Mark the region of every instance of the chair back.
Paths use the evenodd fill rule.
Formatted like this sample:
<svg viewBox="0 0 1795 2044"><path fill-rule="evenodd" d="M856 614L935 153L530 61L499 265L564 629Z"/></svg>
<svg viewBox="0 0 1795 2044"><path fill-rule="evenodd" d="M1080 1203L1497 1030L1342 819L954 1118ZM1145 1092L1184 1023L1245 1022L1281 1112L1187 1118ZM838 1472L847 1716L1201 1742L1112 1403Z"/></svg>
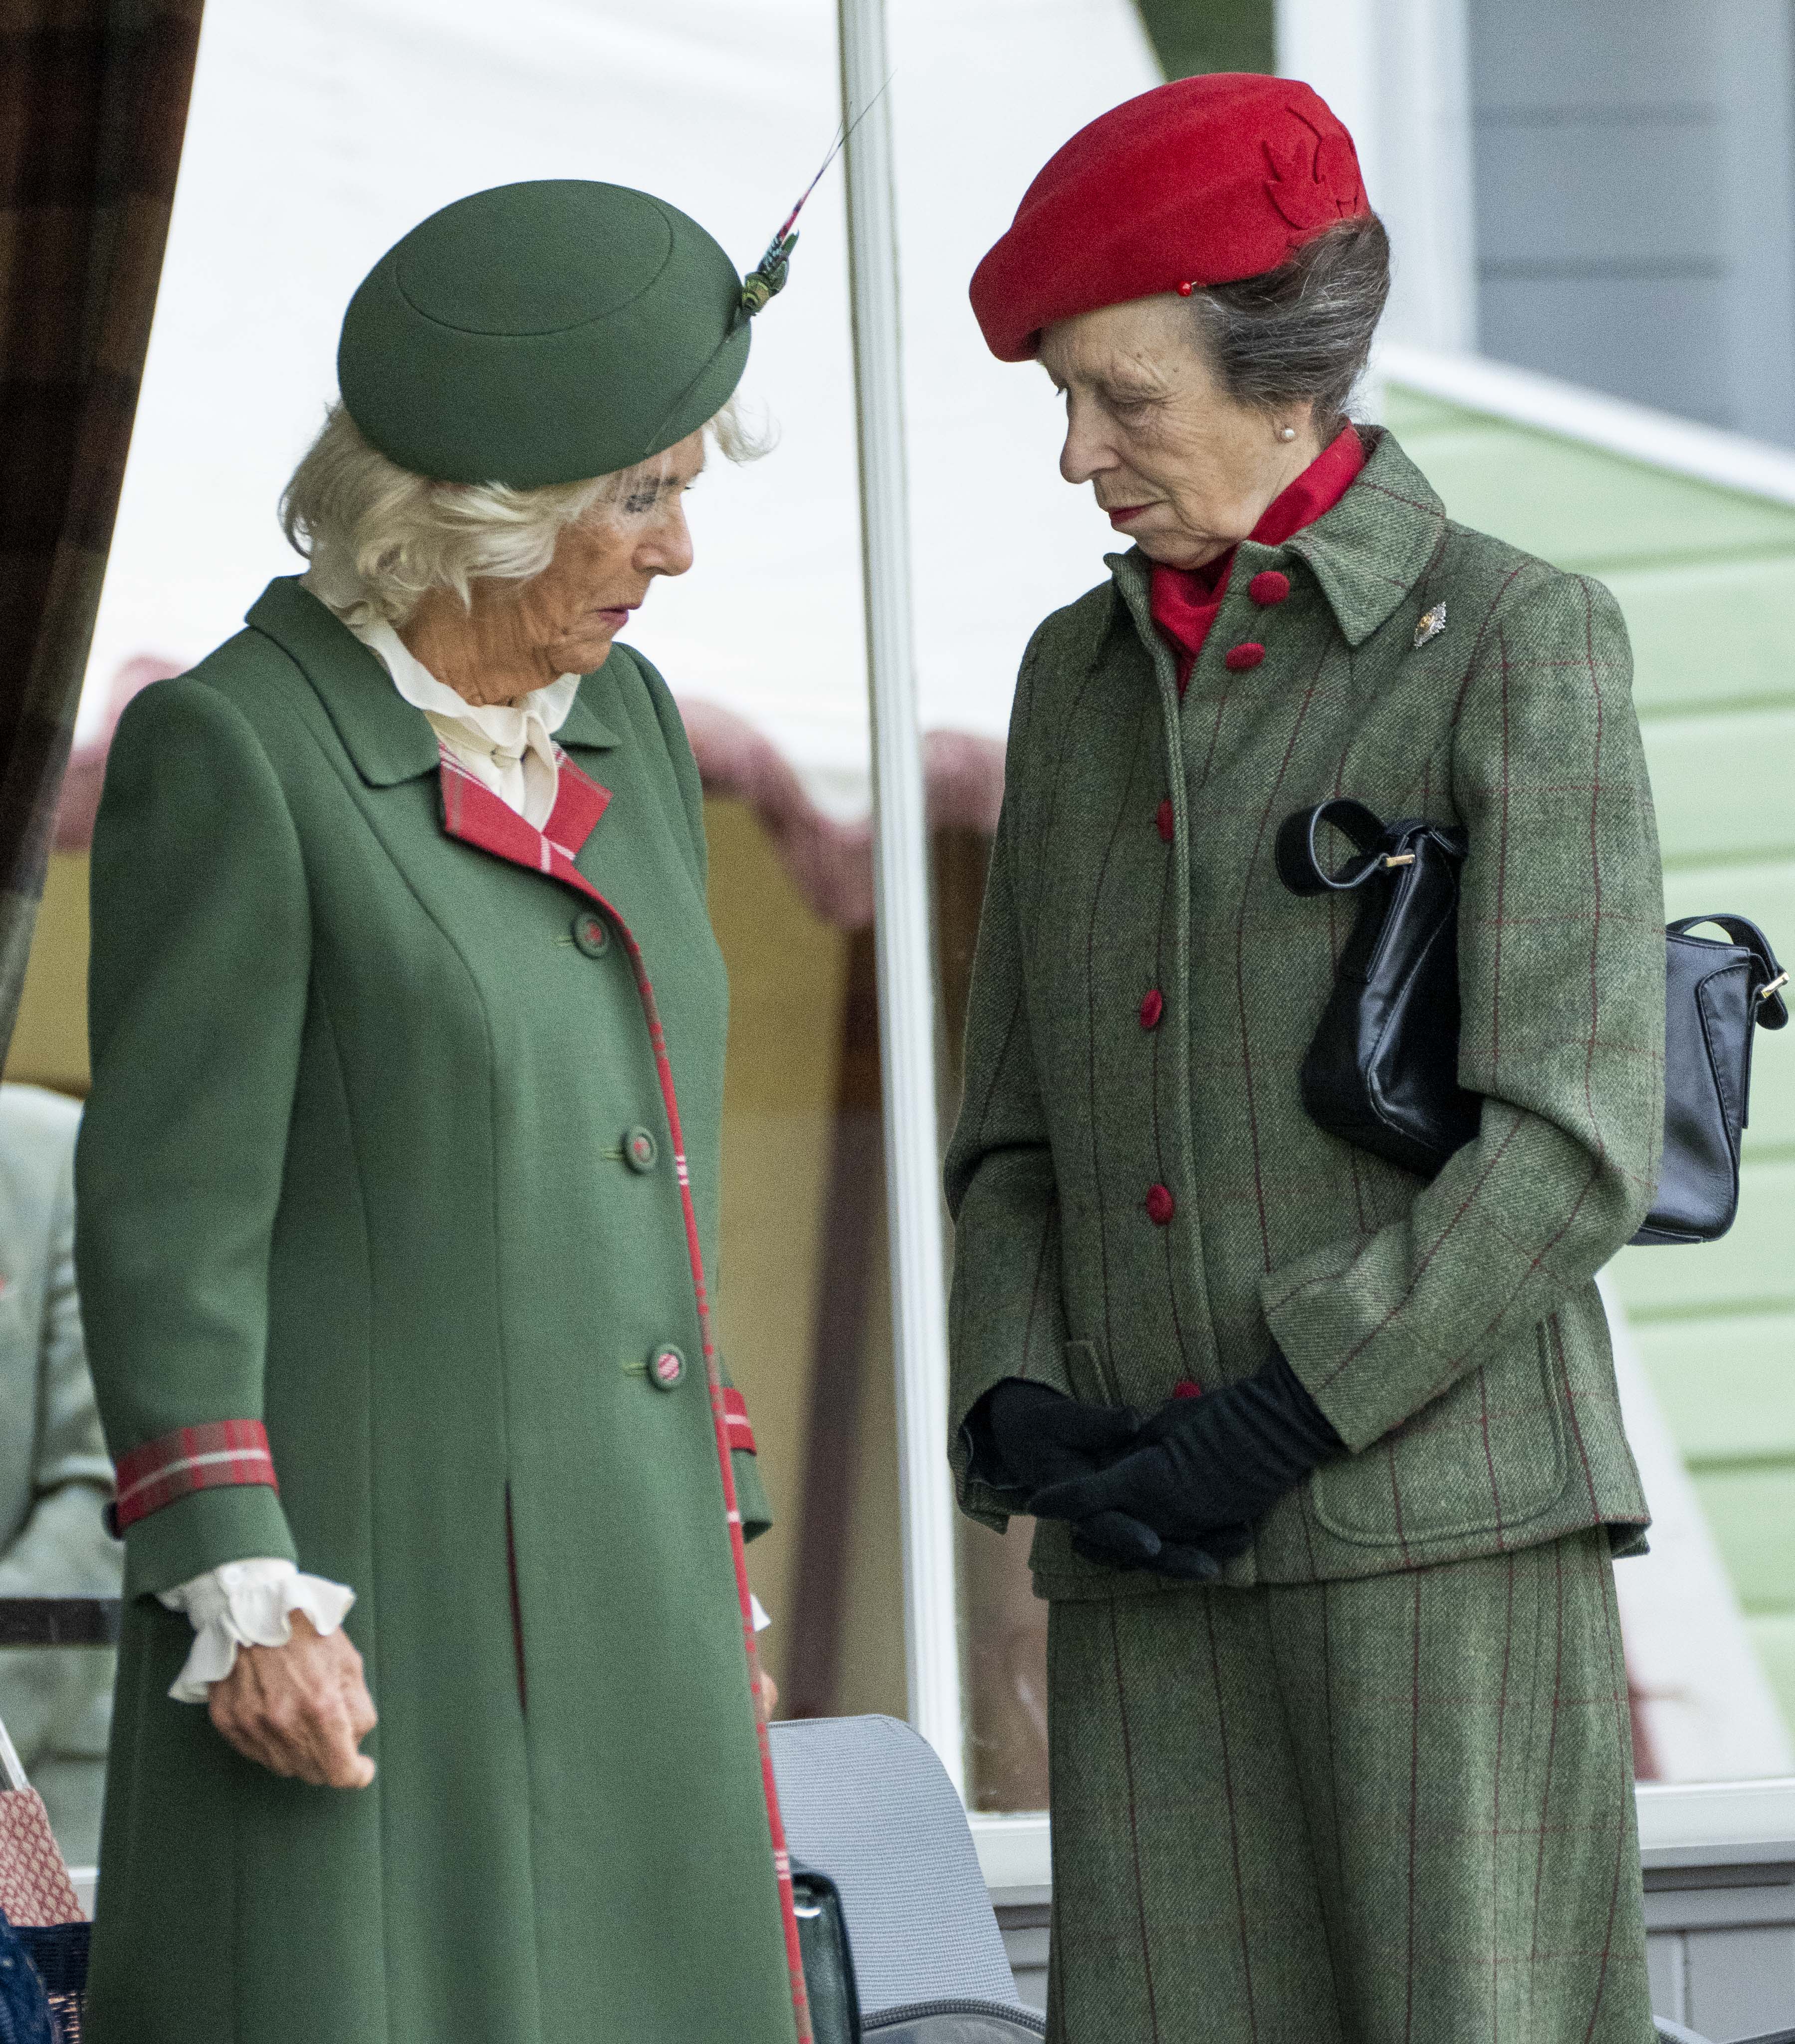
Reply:
<svg viewBox="0 0 1795 2044"><path fill-rule="evenodd" d="M931 1747L908 1726L885 1716L779 1721L770 1727L773 1764L792 1857L827 1873L838 1888L850 1938L862 2019L873 2034L881 2011L961 2000L1020 2011L1014 1983L962 1804Z"/></svg>

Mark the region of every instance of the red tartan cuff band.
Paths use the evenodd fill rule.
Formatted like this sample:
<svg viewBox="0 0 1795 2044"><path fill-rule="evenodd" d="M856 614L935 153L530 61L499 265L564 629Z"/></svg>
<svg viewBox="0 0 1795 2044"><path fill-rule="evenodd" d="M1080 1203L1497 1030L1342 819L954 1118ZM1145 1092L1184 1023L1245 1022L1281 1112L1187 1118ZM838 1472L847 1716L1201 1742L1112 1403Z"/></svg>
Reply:
<svg viewBox="0 0 1795 2044"><path fill-rule="evenodd" d="M756 1442L742 1395L733 1389L725 1388L723 1393L725 1425L727 1444L731 1451L741 1450L753 1454L757 1452Z"/></svg>
<svg viewBox="0 0 1795 2044"><path fill-rule="evenodd" d="M259 1420L232 1420L184 1427L139 1446L117 1459L114 1513L118 1532L184 1496L204 1489L236 1485L263 1485L279 1491L264 1425Z"/></svg>

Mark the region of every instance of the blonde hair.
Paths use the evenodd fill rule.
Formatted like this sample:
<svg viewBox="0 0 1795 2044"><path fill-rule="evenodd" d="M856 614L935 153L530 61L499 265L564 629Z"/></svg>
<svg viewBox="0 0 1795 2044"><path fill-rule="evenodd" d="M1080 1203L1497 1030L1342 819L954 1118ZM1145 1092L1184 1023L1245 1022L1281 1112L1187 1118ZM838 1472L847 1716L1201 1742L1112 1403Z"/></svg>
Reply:
<svg viewBox="0 0 1795 2044"><path fill-rule="evenodd" d="M363 588L347 613L351 622L371 622L370 612L395 628L402 627L428 590L451 589L467 604L474 579L528 580L548 567L563 528L592 517L621 526L651 510L669 457L664 453L619 471L580 481L524 490L497 483L470 485L424 477L399 467L368 442L339 402L328 407L324 426L293 472L279 501L282 527L295 551L312 561L326 552L353 571ZM768 450L770 436L746 426L732 398L703 429L727 459L741 463Z"/></svg>

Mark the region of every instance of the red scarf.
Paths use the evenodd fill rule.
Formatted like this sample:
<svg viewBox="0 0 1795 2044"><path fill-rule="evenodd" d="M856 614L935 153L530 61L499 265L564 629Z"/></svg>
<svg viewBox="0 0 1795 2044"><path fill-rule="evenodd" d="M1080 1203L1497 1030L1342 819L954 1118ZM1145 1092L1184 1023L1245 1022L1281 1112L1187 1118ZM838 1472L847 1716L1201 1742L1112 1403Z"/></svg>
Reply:
<svg viewBox="0 0 1795 2044"><path fill-rule="evenodd" d="M1151 579L1151 613L1156 624L1179 655L1178 680L1181 694L1225 596L1236 550L1232 549L1214 561L1189 571L1156 563ZM1365 464L1366 457L1356 431L1349 425L1269 505L1250 536L1255 543L1275 548L1321 517L1336 505Z"/></svg>

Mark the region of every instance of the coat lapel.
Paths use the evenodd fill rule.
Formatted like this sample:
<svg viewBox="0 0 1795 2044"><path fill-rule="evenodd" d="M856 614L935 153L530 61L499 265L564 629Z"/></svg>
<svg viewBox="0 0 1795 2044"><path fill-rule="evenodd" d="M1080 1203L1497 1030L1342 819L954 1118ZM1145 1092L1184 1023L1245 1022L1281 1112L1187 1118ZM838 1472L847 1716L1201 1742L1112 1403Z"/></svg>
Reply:
<svg viewBox="0 0 1795 2044"><path fill-rule="evenodd" d="M558 747L558 780L556 804L544 829L539 831L470 773L444 748L439 751L443 823L447 834L478 848L571 886L592 900L602 900L596 889L578 869L574 860L610 805L611 792L587 775Z"/></svg>
<svg viewBox="0 0 1795 2044"><path fill-rule="evenodd" d="M435 771L440 752L435 735L421 713L398 694L383 664L330 609L301 586L297 577L274 580L247 613L247 624L279 644L301 669L321 701L345 750L365 783L374 787L393 786Z"/></svg>
<svg viewBox="0 0 1795 2044"><path fill-rule="evenodd" d="M1243 588L1252 574L1294 555L1306 563L1315 577L1343 636L1355 648L1363 644L1396 610L1436 557L1448 523L1443 502L1390 433L1379 428L1364 468L1333 507L1275 548L1248 540L1241 542L1230 586ZM1137 548L1104 558L1142 643L1158 665L1163 638L1150 617L1150 563Z"/></svg>
<svg viewBox="0 0 1795 2044"><path fill-rule="evenodd" d="M612 802L612 793L569 758L567 746L589 753L615 748L620 741L581 690L558 736L558 782L555 806L544 830L539 832L451 758L422 713L399 695L380 659L294 577L274 580L247 614L247 623L278 644L300 667L320 699L355 767L370 787L393 786L436 771L440 775L442 824L447 834L493 855L546 875L597 900L597 890L573 863Z"/></svg>

